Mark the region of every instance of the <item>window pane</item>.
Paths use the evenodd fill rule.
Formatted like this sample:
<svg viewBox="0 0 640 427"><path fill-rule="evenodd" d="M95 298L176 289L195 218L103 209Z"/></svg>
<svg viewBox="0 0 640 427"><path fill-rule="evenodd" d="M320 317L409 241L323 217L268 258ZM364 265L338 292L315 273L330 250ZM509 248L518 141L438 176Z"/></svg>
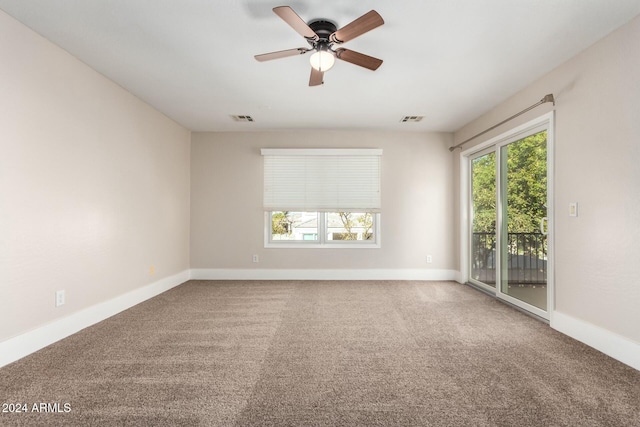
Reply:
<svg viewBox="0 0 640 427"><path fill-rule="evenodd" d="M487 285L495 287L496 271L496 221L497 217L496 204L496 153L493 151L472 160L471 167L472 210L471 261L471 277Z"/></svg>
<svg viewBox="0 0 640 427"><path fill-rule="evenodd" d="M326 225L327 235L326 237L328 241L375 241L373 221L374 216L372 213L358 212L331 212L326 214Z"/></svg>
<svg viewBox="0 0 640 427"><path fill-rule="evenodd" d="M271 241L318 241L318 212L313 212L272 211L271 214Z"/></svg>

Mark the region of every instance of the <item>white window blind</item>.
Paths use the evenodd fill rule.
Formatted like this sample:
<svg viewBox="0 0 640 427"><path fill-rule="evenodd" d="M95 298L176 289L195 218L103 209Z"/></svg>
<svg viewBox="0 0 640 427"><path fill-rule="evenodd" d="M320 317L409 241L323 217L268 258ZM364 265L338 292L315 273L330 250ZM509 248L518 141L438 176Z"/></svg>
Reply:
<svg viewBox="0 0 640 427"><path fill-rule="evenodd" d="M264 160L264 210L269 211L331 211L380 212L381 149L261 149Z"/></svg>

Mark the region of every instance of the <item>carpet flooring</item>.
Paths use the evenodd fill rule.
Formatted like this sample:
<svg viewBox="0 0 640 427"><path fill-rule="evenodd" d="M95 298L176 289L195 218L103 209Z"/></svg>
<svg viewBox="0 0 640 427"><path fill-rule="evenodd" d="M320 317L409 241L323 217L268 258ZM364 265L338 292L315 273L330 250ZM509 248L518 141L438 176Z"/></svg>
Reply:
<svg viewBox="0 0 640 427"><path fill-rule="evenodd" d="M190 281L171 290L0 369L0 404L26 405L27 412L0 413L0 425L85 426L92 425L235 426L640 426L640 373L471 288L451 282L391 281Z"/></svg>

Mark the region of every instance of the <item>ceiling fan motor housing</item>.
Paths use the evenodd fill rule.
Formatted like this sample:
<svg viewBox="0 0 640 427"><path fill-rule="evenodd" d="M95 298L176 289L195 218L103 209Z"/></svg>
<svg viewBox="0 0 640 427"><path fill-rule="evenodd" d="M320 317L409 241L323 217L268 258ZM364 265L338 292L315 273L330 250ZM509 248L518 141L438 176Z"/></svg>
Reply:
<svg viewBox="0 0 640 427"><path fill-rule="evenodd" d="M318 19L309 22L308 25L317 35L320 39L316 41L311 40L307 40L315 49L316 45L324 46L328 46L333 43L329 39L331 34L335 33L337 30L336 24L328 20L324 19Z"/></svg>

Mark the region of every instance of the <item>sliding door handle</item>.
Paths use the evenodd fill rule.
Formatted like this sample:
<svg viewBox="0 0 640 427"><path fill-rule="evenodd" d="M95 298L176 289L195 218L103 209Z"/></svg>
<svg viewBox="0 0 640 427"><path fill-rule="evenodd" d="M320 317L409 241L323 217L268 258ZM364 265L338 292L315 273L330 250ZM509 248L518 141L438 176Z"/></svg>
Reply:
<svg viewBox="0 0 640 427"><path fill-rule="evenodd" d="M545 222L549 219L546 217L542 217L540 221L540 230L541 234L546 236L547 234L547 232L545 228Z"/></svg>

